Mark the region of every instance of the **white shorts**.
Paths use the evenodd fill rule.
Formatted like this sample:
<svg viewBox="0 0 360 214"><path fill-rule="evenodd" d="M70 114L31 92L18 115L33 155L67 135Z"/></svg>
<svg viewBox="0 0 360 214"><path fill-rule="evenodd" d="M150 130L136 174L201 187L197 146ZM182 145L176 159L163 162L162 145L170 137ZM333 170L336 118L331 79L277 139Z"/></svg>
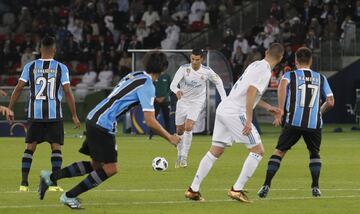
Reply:
<svg viewBox="0 0 360 214"><path fill-rule="evenodd" d="M201 111L203 107L203 104L185 103L185 102L178 101L176 107L175 120L175 124L178 125L182 125L184 124L186 119L189 119L195 122L198 118Z"/></svg>
<svg viewBox="0 0 360 214"><path fill-rule="evenodd" d="M212 140L213 141L212 145L220 147L230 147L234 143L244 143L247 148L251 148L261 143L261 139L259 134L257 130L252 123L252 132L248 135L243 135L242 132L246 119L245 115L233 116L227 116L216 114L215 122Z"/></svg>

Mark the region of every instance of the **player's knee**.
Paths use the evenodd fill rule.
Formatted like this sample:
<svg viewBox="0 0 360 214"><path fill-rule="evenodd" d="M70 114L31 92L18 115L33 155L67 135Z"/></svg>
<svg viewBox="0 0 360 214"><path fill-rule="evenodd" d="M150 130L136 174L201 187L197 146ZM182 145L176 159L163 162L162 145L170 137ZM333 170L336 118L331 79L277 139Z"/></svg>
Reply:
<svg viewBox="0 0 360 214"><path fill-rule="evenodd" d="M185 131L190 132L191 132L193 128L194 127L190 125L185 127Z"/></svg>
<svg viewBox="0 0 360 214"><path fill-rule="evenodd" d="M114 175L118 172L117 165L115 164L107 164L103 166L103 168L107 176L109 176L109 177Z"/></svg>
<svg viewBox="0 0 360 214"><path fill-rule="evenodd" d="M93 170L97 170L102 168L102 164L98 162L94 161L93 162L92 160L91 165L93 169Z"/></svg>
<svg viewBox="0 0 360 214"><path fill-rule="evenodd" d="M310 159L320 159L320 154L317 152L310 152Z"/></svg>
<svg viewBox="0 0 360 214"><path fill-rule="evenodd" d="M220 147L216 146L212 146L209 151L211 154L217 158L218 158L224 153L225 149L225 148Z"/></svg>
<svg viewBox="0 0 360 214"><path fill-rule="evenodd" d="M35 152L37 144L36 142L32 142L34 143L30 143L26 144L26 149L28 150L32 150L30 151Z"/></svg>
<svg viewBox="0 0 360 214"><path fill-rule="evenodd" d="M61 145L57 143L52 143L51 146L52 151L57 150L61 150Z"/></svg>
<svg viewBox="0 0 360 214"><path fill-rule="evenodd" d="M281 157L283 157L286 153L286 151L283 151L276 149L274 153L274 155Z"/></svg>
<svg viewBox="0 0 360 214"><path fill-rule="evenodd" d="M176 131L178 135L183 135L183 134L185 130L183 127L178 127L177 126Z"/></svg>
<svg viewBox="0 0 360 214"><path fill-rule="evenodd" d="M257 154L261 156L264 156L265 152L263 145L261 143L255 146L250 149L249 150L249 151Z"/></svg>

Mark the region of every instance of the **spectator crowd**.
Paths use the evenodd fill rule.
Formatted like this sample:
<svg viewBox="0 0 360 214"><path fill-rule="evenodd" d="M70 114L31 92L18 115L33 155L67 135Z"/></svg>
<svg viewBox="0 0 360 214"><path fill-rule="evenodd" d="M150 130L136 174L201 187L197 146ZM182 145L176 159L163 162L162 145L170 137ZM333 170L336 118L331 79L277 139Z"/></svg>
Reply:
<svg viewBox="0 0 360 214"><path fill-rule="evenodd" d="M16 77L1 80L2 75L19 75L24 65L38 56L41 38L48 34L57 38L57 59L65 63L73 74L83 74L87 72L95 72L80 79L74 79L72 83L74 85L81 83L95 85L93 81L95 74L95 81L100 81L99 85L106 86L112 83L101 79L98 72L106 72L106 79L125 76L131 69L131 59L127 49L150 49L154 48L173 49L178 48L181 32L196 31L200 30L205 26L209 26L211 21L213 25L217 22L217 12L221 5L227 4L232 0L163 0L40 0L15 0L11 1L0 1L0 84L13 86L18 81Z"/></svg>
<svg viewBox="0 0 360 214"><path fill-rule="evenodd" d="M79 94L86 94L86 87L91 86L108 87L131 70L131 56L126 50L131 49L150 49L154 48L175 49L179 47L181 33L197 31L207 27L217 27L220 19L232 13L236 5L240 4L241 0L61 0L14 0L0 2L0 84L12 86L16 84L17 77L26 63L38 57L41 38L46 35L55 36L58 42L56 58L66 64L73 75L80 78L72 78L72 85L78 85ZM283 43L286 48L286 52L282 64L274 69L274 87L276 87L276 79L285 71L294 68L294 53L298 47L306 46L318 53L322 41L333 40L339 40L345 50L352 48L353 42L356 38L356 28L360 21L360 0L281 0L273 2L268 11L269 15L266 20L257 24L248 32L238 32L238 29L225 29L221 47L217 47L229 60L233 66L234 79L238 78L246 67L252 62L261 58L271 43L276 41Z"/></svg>
<svg viewBox="0 0 360 214"><path fill-rule="evenodd" d="M356 28L360 22L360 0L293 0L281 1L283 4L276 0L274 0L269 11L269 16L264 22L260 22L256 25L248 32L241 32L235 34L235 29L226 29L223 37L221 51L231 62L233 66L234 80L238 78L246 67L253 61L261 59L269 45L274 42L279 42L284 44L286 50L283 60L280 65L275 68L273 72L273 77L270 85L277 88L277 82L283 73L295 67L294 54L297 49L302 46L307 46L316 53L320 52L320 43L323 41L339 41L344 51L349 50L354 44L356 37Z"/></svg>

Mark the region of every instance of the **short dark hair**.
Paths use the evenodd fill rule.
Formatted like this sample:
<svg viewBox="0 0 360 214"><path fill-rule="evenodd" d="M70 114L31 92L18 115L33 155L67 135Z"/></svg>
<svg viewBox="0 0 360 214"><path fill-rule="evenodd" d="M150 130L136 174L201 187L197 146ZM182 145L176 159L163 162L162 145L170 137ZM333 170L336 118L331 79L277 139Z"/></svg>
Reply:
<svg viewBox="0 0 360 214"><path fill-rule="evenodd" d="M279 43L272 43L268 49L268 53L269 53L271 57L278 59L282 57L284 53L284 47Z"/></svg>
<svg viewBox="0 0 360 214"><path fill-rule="evenodd" d="M198 48L196 48L192 50L192 54L196 56L200 56L203 57L204 51L205 50Z"/></svg>
<svg viewBox="0 0 360 214"><path fill-rule="evenodd" d="M298 63L302 64L306 64L310 63L310 61L312 57L312 52L309 48L305 47L302 47L298 49L295 54L295 58Z"/></svg>
<svg viewBox="0 0 360 214"><path fill-rule="evenodd" d="M165 54L161 52L149 52L144 58L144 63L146 72L151 73L160 73L166 70L168 66L168 62L167 58Z"/></svg>
<svg viewBox="0 0 360 214"><path fill-rule="evenodd" d="M41 47L50 48L50 47L54 47L56 42L55 43L55 38L50 36L48 36L44 37L41 41Z"/></svg>

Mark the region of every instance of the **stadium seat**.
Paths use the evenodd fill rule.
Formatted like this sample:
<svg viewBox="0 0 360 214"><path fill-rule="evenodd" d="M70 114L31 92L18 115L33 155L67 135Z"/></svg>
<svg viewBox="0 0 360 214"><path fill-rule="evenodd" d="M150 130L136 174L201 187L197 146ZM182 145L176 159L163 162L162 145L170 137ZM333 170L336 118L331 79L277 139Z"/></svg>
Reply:
<svg viewBox="0 0 360 214"><path fill-rule="evenodd" d="M0 41L1 43L5 41L7 37L5 36L7 35L0 35Z"/></svg>
<svg viewBox="0 0 360 214"><path fill-rule="evenodd" d="M95 84L97 77L97 73L94 71L89 71L82 75L82 79L81 77L82 81L80 82L84 83L89 86L93 86Z"/></svg>
<svg viewBox="0 0 360 214"><path fill-rule="evenodd" d="M11 73L21 72L21 64L22 63L18 62L16 63L12 66Z"/></svg>
<svg viewBox="0 0 360 214"><path fill-rule="evenodd" d="M91 41L98 42L99 40L99 36L95 35L94 35L92 36L91 37Z"/></svg>
<svg viewBox="0 0 360 214"><path fill-rule="evenodd" d="M71 12L68 10L70 9L64 6L63 6L59 8L59 10L58 14L60 18L67 18L69 16L69 12Z"/></svg>
<svg viewBox="0 0 360 214"><path fill-rule="evenodd" d="M81 82L81 78L77 77L72 77L74 78L71 78L70 84L73 88L74 87Z"/></svg>
<svg viewBox="0 0 360 214"><path fill-rule="evenodd" d="M16 76L9 76L7 80L6 81L6 85L9 86L16 86L17 85L18 77Z"/></svg>
<svg viewBox="0 0 360 214"><path fill-rule="evenodd" d="M16 44L19 45L23 44L25 41L25 36L22 34L17 34L13 37L15 38L13 39Z"/></svg>
<svg viewBox="0 0 360 214"><path fill-rule="evenodd" d="M76 71L78 74L82 74L88 71L88 66L87 65L83 63L79 63L79 65L78 63L76 67Z"/></svg>
<svg viewBox="0 0 360 214"><path fill-rule="evenodd" d="M69 71L69 73L72 73L73 71L73 67L71 63L66 63L66 65Z"/></svg>
<svg viewBox="0 0 360 214"><path fill-rule="evenodd" d="M190 25L192 31L201 31L203 29L204 25L205 24L201 21L194 21L193 23L192 21L191 27Z"/></svg>

